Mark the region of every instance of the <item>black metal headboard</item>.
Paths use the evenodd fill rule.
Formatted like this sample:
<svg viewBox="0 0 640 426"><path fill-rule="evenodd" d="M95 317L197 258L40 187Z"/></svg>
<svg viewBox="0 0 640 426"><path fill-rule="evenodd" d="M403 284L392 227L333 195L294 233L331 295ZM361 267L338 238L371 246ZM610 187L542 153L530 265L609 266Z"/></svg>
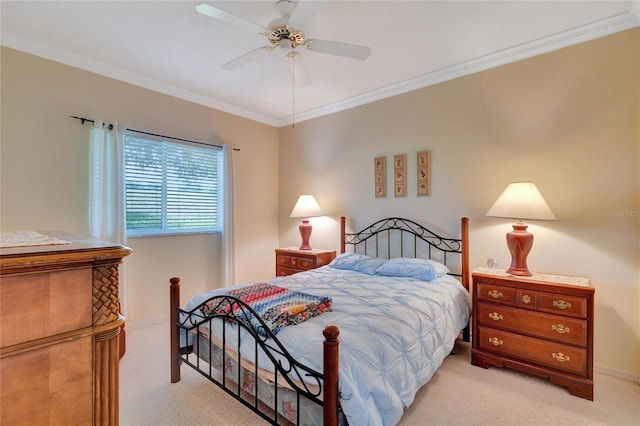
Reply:
<svg viewBox="0 0 640 426"><path fill-rule="evenodd" d="M468 218L461 218L461 238L449 238L441 236L411 220L395 217L380 220L355 233L347 233L345 229L346 219L341 216L341 253L345 253L350 245L350 251L371 256L387 258L398 257L407 257L426 258L436 260L459 272L451 272L450 275L462 278L463 285L468 288Z"/></svg>

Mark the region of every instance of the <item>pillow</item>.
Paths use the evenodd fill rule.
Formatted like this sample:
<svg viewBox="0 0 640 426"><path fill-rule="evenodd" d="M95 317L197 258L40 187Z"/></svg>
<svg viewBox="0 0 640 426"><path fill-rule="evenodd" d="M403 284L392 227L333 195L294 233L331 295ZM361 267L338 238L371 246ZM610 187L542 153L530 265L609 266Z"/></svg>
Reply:
<svg viewBox="0 0 640 426"><path fill-rule="evenodd" d="M355 253L347 253L337 256L328 266L338 269L358 271L366 274L373 275L379 266L386 262L386 259L377 258Z"/></svg>
<svg viewBox="0 0 640 426"><path fill-rule="evenodd" d="M380 275L387 276L404 277L415 278L426 281L430 281L440 277L448 273L449 269L443 264L433 260L428 259L408 258L393 258L384 263L376 269L375 273Z"/></svg>

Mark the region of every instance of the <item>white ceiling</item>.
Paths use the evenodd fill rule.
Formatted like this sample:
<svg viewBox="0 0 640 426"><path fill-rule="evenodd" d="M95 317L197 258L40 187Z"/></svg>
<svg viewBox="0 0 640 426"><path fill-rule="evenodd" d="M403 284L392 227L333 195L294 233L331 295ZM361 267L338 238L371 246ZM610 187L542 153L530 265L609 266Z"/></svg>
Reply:
<svg viewBox="0 0 640 426"><path fill-rule="evenodd" d="M464 75L638 26L640 22L640 1L327 1L303 30L307 37L370 46L372 55L365 62L299 49L314 84L293 87L291 74L282 49L277 49L234 71L222 70L221 65L251 50L268 44L264 37L246 30L196 13L195 5L207 3L265 26L279 16L274 1L37 1L3 1L1 5L1 44L20 50L275 126L290 124L294 110L296 121L312 118Z"/></svg>

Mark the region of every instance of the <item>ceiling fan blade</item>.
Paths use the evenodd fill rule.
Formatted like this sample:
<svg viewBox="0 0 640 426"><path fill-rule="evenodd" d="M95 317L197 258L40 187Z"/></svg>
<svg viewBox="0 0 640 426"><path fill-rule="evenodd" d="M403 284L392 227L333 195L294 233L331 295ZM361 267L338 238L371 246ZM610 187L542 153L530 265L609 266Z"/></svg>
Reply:
<svg viewBox="0 0 640 426"><path fill-rule="evenodd" d="M307 86L311 85L311 79L306 66L303 61L301 55L295 51L291 51L286 56L289 63L292 74L296 83L301 86Z"/></svg>
<svg viewBox="0 0 640 426"><path fill-rule="evenodd" d="M300 0L297 4L291 15L288 20L287 24L297 29L304 28L311 20L321 9L325 7L325 3L318 1L310 1Z"/></svg>
<svg viewBox="0 0 640 426"><path fill-rule="evenodd" d="M265 53L270 53L273 49L269 46L265 46L255 49L221 66L226 70L235 70L248 63L254 60Z"/></svg>
<svg viewBox="0 0 640 426"><path fill-rule="evenodd" d="M345 43L336 42L324 40L307 40L306 47L310 50L322 53L346 57L361 60L365 60L369 57L371 52L369 47Z"/></svg>
<svg viewBox="0 0 640 426"><path fill-rule="evenodd" d="M266 31L265 27L244 18L218 8L205 4L200 4L196 6L196 11L201 14L245 29L259 33Z"/></svg>

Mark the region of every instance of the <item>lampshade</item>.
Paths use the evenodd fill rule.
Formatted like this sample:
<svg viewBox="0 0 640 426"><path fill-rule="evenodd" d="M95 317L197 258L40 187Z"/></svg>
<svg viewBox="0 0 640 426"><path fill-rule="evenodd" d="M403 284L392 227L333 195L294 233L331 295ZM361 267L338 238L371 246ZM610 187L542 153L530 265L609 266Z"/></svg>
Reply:
<svg viewBox="0 0 640 426"><path fill-rule="evenodd" d="M493 217L535 220L556 220L555 216L539 191L533 182L515 182L509 184L486 214L486 216Z"/></svg>
<svg viewBox="0 0 640 426"><path fill-rule="evenodd" d="M313 217L322 216L325 214L315 199L312 195L301 195L298 200L293 209L289 217L296 218L306 218Z"/></svg>

